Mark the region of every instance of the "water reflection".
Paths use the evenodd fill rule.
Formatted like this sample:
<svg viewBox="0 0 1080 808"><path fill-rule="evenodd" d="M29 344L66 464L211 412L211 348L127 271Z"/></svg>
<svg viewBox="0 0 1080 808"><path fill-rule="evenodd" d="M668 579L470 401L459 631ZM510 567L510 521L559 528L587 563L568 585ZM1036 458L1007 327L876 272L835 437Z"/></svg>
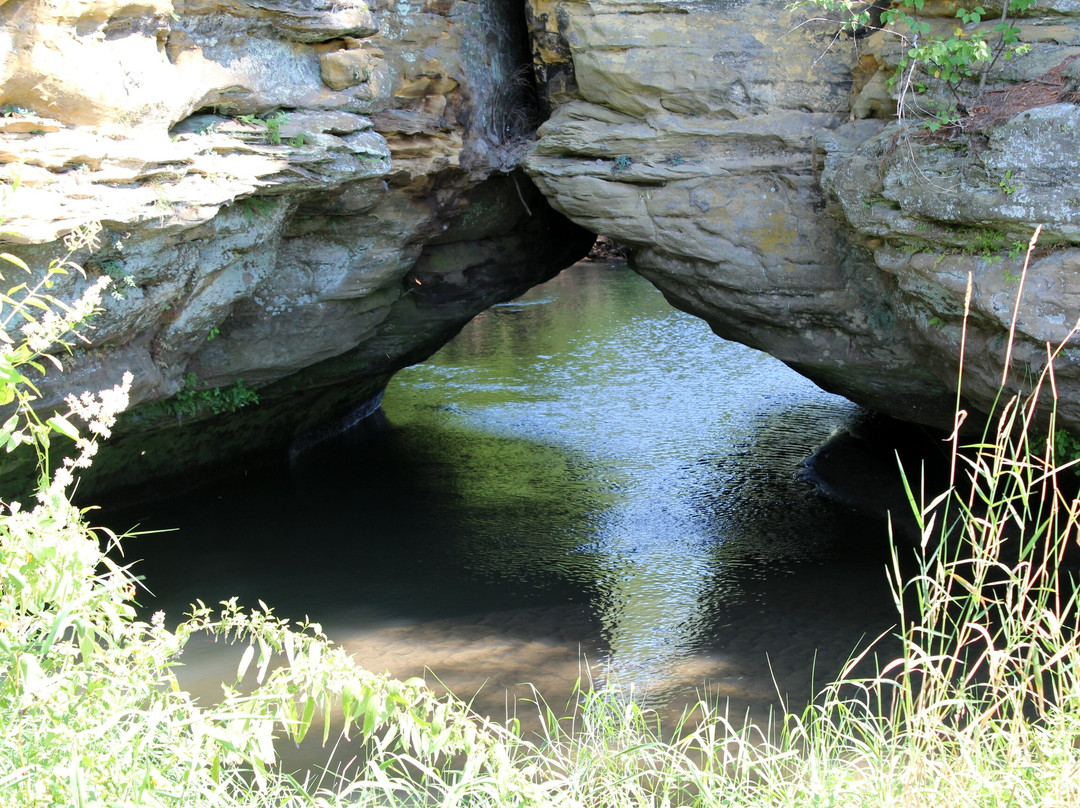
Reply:
<svg viewBox="0 0 1080 808"><path fill-rule="evenodd" d="M557 497L569 480L584 483L573 499L588 506L571 528L583 539L574 556L598 592L591 605L603 635L602 661L622 678L661 693L684 677L687 664L699 675L707 671L697 661L740 639L731 629L732 607L756 596L747 590L748 581L764 577L786 589L793 573L799 585L815 564L869 564L879 585L883 578L877 556L841 560L833 555L838 536L864 528L818 500L793 475L799 461L860 413L852 404L826 394L766 356L714 338L703 323L670 310L660 296L622 269L580 268L557 282L558 304L547 288L489 313L427 365L404 374L387 402L392 420L407 424L413 416L409 397L437 390L455 401L452 418L480 433L512 436L565 450L570 461L554 478ZM794 638L780 624L771 629L778 645L802 650L802 671L808 671L818 636L807 630ZM565 560L518 538L510 555L524 554L527 564ZM470 563L502 569L516 565L504 552L482 552ZM467 532L474 541L487 542L488 513ZM762 661L771 630L758 628L753 638ZM527 519L519 525L532 540L544 529ZM843 659L863 632L844 634ZM873 616L885 620L892 616L886 605Z"/></svg>
<svg viewBox="0 0 1080 808"><path fill-rule="evenodd" d="M815 663L819 679L833 673L863 635L880 632L892 619L880 551L856 549L882 546L867 533L878 530L817 499L794 475L799 461L833 433L862 416L855 406L821 391L774 360L713 336L703 322L672 310L652 287L623 267L581 265L518 300L481 315L429 362L399 374L384 398L385 429L362 440L343 439L302 456L292 470L275 470L165 504L109 514L114 526L178 527L179 531L129 545L157 596L146 605L178 613L191 599L262 598L281 614L316 618L367 667L405 677L430 671L462 696L484 689L477 706L501 716L530 681L557 701L579 676L583 659L647 690L658 703L688 698L704 686L747 707L771 703L777 687L806 699Z"/></svg>

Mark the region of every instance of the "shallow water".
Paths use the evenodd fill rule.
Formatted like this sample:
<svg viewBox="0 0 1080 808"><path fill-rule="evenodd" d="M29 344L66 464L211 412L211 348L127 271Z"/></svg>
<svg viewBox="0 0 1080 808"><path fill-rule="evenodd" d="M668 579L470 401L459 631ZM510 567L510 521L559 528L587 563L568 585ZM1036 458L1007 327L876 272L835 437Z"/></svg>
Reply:
<svg viewBox="0 0 1080 808"><path fill-rule="evenodd" d="M703 322L672 309L652 287L621 265L578 265L520 299L482 314L429 362L399 373L385 395L382 427L342 436L296 458L291 467L251 475L167 502L107 513L114 527L177 530L130 540L127 547L154 594L141 597L146 608L178 616L193 599L272 603L279 615L317 620L366 667L400 676L428 675L501 720L534 685L553 703L560 703L583 674L631 685L653 704L675 711L699 692L731 699L734 711L763 713L781 692L800 704L840 666L863 637L875 636L892 623L881 528L818 498L796 475L800 461L835 433L864 417L858 407L822 391L772 358L715 337ZM216 645L187 654L187 682L210 689L234 668L238 651Z"/></svg>

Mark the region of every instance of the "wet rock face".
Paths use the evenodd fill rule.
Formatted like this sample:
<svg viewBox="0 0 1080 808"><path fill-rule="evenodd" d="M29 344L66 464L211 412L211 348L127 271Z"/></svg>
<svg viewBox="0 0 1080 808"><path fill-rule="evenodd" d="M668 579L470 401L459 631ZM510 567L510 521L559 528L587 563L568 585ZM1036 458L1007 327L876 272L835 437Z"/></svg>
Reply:
<svg viewBox="0 0 1080 808"><path fill-rule="evenodd" d="M895 106L886 86L899 50L887 41L836 39L837 27L763 2L615 2L611 0L529 0L535 54L552 114L525 166L555 207L580 224L629 245L632 266L655 283L673 304L706 319L717 334L768 351L826 388L873 409L915 422L951 425L960 349L959 321L968 271L975 273L974 336L978 358L969 359L965 393L971 407L989 409L998 388L1020 262L1007 256L1013 241L1029 238L1036 223L1047 224L1043 243L1054 248L1033 263L1019 328L1014 380L1029 379L1041 366L1045 340L1063 340L1076 317L1073 245L1077 244L1076 105L1058 104L989 125L986 131L955 140L928 140L872 115L892 116ZM1010 68L1009 81L1039 74L1076 52L1080 23L1069 9L1057 9L1052 17L1026 20L1024 36L1035 48ZM1071 385L1078 367L1070 354L1060 359L1059 380ZM1068 405L1061 421L1080 430L1080 411ZM979 237L995 241L989 252L977 244Z"/></svg>
<svg viewBox="0 0 1080 808"><path fill-rule="evenodd" d="M527 55L522 12L496 0L422 0L144 3L31 0L0 6L6 36L0 43L0 179L6 180L3 247L39 267L62 251L60 239L75 226L102 222L98 247L75 255L90 275L113 276L114 294L72 357L40 385L46 405L71 392L112 386L126 368L135 371L134 407L88 483L101 489L216 463L243 450L287 443L293 436L366 404L397 369L428 357L476 313L546 279L587 251L592 237L553 211L516 167L520 146L535 124L536 107L517 77ZM261 402L237 412L223 412L243 398L242 390L255 390ZM75 296L88 281L69 275L57 292Z"/></svg>

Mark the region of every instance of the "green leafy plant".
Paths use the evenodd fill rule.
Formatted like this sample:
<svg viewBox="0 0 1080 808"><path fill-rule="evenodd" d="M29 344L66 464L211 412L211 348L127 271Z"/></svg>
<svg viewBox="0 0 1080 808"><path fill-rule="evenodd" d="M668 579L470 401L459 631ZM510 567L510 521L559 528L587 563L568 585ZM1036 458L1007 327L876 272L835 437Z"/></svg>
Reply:
<svg viewBox="0 0 1080 808"><path fill-rule="evenodd" d="M263 126L265 133L266 142L271 145L280 145L282 141L281 136L281 128L288 119L288 113L279 110L261 117L249 114L237 116L237 120L249 125Z"/></svg>
<svg viewBox="0 0 1080 808"><path fill-rule="evenodd" d="M1004 247L1006 238L1003 232L992 229L984 228L977 231L971 243L965 247L965 251L982 256L986 258L991 258Z"/></svg>
<svg viewBox="0 0 1080 808"><path fill-rule="evenodd" d="M922 15L926 0L900 0L896 4L861 0L798 0L792 6L817 6L837 15L844 28L856 32L879 27L902 39L904 47L892 84L899 87L899 112L902 117L909 106L914 106L926 115L925 126L932 131L956 123L961 112L969 110L984 90L989 74L1000 61L1007 61L1030 51L1030 45L1020 42L1021 31L1014 23L1014 17L1027 11L1035 0L1006 0L1002 5L1000 17L989 29L980 27L989 14L983 6L957 7L954 18L959 22L948 35L934 33L933 25ZM934 87L944 90L951 101L933 99L914 105L908 105L908 98L925 94Z"/></svg>
<svg viewBox="0 0 1080 808"><path fill-rule="evenodd" d="M281 142L281 128L287 120L288 116L284 111L279 111L264 117L267 133L267 142L272 145L279 145Z"/></svg>
<svg viewBox="0 0 1080 808"><path fill-rule="evenodd" d="M270 805L292 808L439 806L458 808L624 808L629 805L761 808L817 806L1064 806L1080 804L1080 614L1075 581L1061 563L1080 533L1080 500L1058 481L1079 444L1057 436L1053 367L1080 324L1047 349L1047 363L1024 396L1009 394L1013 325L995 411L972 440L962 438L964 373L961 361L945 488L934 493L907 476L902 479L918 534L914 548L895 543L891 567L899 651L874 643L859 652L806 710L778 715L777 729L732 720L727 707L700 701L668 728L630 692L584 687L562 713L535 696L541 729L533 739L475 716L459 700L435 697L419 680L401 682L362 670L312 622L289 623L264 604L246 611L232 598L212 608L200 602L171 630L163 613L140 619L135 602L140 583L115 550L135 540L92 527L68 496L76 471L86 467L126 399L130 376L110 391L67 398L61 412L39 413L34 381L93 312L107 277L72 304L51 298L47 282L61 272L78 271L69 254L40 279L16 256L3 255L4 269L29 279L0 296L0 401L10 409L2 436L8 450L37 451L42 474L32 503L0 502L0 804L7 808L118 806L233 808ZM199 635L235 645L237 668L217 698L195 700L176 677L183 650ZM277 747L314 735L325 743L344 726L361 746L353 764L323 777L292 776L281 768ZM72 440L74 455L49 468L51 439ZM973 283L970 279L962 323L966 333Z"/></svg>
<svg viewBox="0 0 1080 808"><path fill-rule="evenodd" d="M612 174L622 173L629 170L633 161L629 156L624 155L620 155L615 158L612 167Z"/></svg>
<svg viewBox="0 0 1080 808"><path fill-rule="evenodd" d="M278 203L276 199L265 197L250 196L235 201L248 224L253 222L256 217L267 215L275 209Z"/></svg>
<svg viewBox="0 0 1080 808"><path fill-rule="evenodd" d="M80 399L67 399L69 412L57 412L42 421L33 405L40 395L27 374L44 375L46 362L62 370L57 353L70 349L71 340L81 339L77 331L100 305L102 293L111 280L103 275L90 284L78 300L69 304L51 295L57 277L75 273L85 276L83 269L71 259L79 251L96 247L100 225L76 228L64 238L66 255L52 261L36 280L30 266L11 253L0 253L0 261L12 271L25 275L26 279L9 287L5 293L0 293L0 407L13 409L0 429L0 442L8 453L23 445L31 445L37 452L44 486L50 470L50 439L55 432L76 441L80 435L68 418L80 408ZM57 473L67 476L75 466L73 459L61 466ZM79 446L86 452L89 446Z"/></svg>
<svg viewBox="0 0 1080 808"><path fill-rule="evenodd" d="M1003 232L993 228L956 227L951 230L962 243L958 250L963 254L981 257L992 263L1002 260L1007 241L1007 235ZM1027 242L1023 242L1023 247L1027 248Z"/></svg>
<svg viewBox="0 0 1080 808"><path fill-rule="evenodd" d="M1019 186L1019 184L1012 181L1012 169L1008 169L1005 174L1005 175L998 183L999 188L1007 195L1013 194Z"/></svg>
<svg viewBox="0 0 1080 808"><path fill-rule="evenodd" d="M183 385L179 392L165 405L179 419L190 418L207 412L218 415L234 412L247 406L258 403L259 399L257 392L246 387L241 379L231 386L198 389L199 381L195 373L186 373L183 378Z"/></svg>
<svg viewBox="0 0 1080 808"><path fill-rule="evenodd" d="M230 599L215 610L198 601L173 630L159 611L148 622L139 618L134 602L141 582L114 556L125 537L91 526L67 496L78 470L89 466L97 446L126 404L132 374L110 391L67 397L64 411L39 416L34 379L93 311L108 280L105 276L75 303L64 303L43 292L57 274L78 269L68 258L53 263L40 282L16 284L0 297L0 400L13 411L2 428L7 450L36 450L41 475L34 503L0 502L0 798L3 808L43 808L47 806L201 806L219 808L259 805L314 806L409 803L439 787L473 805L476 794L496 804L542 804L540 789L505 755L507 732L476 717L456 699L439 699L418 680L402 682L362 670L313 623L281 620L266 605L249 612ZM297 779L281 768L276 743L300 741L320 722L323 743L343 728L364 742L361 762L351 772ZM195 699L179 685L175 670L186 644L200 634L237 645L235 681L224 684L219 700ZM76 451L49 472L50 440L57 435L70 440ZM1 256L8 270L34 275L15 255ZM465 757L470 765L460 774L446 763ZM72 239L72 250L87 245L81 236Z"/></svg>
<svg viewBox="0 0 1080 808"><path fill-rule="evenodd" d="M1065 429L1057 429L1053 434L1053 445L1056 459L1059 463L1070 464L1074 474L1080 475L1080 453L1080 439Z"/></svg>
<svg viewBox="0 0 1080 808"><path fill-rule="evenodd" d="M1017 258L1024 253L1028 246L1026 240L1015 240L1009 245L1008 256L1011 258Z"/></svg>
<svg viewBox="0 0 1080 808"><path fill-rule="evenodd" d="M108 258L93 264L87 264L88 269L96 267L110 278L112 282L108 291L111 297L117 300L122 300L126 298L131 290L137 285L133 274L127 271L122 262L114 258Z"/></svg>

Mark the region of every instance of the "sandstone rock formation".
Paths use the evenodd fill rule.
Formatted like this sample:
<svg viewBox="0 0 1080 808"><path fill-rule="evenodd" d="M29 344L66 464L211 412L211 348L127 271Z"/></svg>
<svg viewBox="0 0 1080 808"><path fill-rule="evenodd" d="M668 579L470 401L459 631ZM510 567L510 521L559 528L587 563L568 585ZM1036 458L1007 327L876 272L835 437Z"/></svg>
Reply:
<svg viewBox="0 0 1080 808"><path fill-rule="evenodd" d="M75 227L96 221L105 225L98 248L75 255L91 278L104 272L115 278L114 295L64 369L41 383L45 406L69 392L111 386L126 368L135 372L134 408L87 481L101 488L209 466L255 447L279 446L326 421L372 406L392 373L431 354L476 313L551 276L587 250L592 237L553 212L517 168L516 150L534 123L535 108L519 78L526 48L522 10L495 0L417 0L362 2L152 0L134 5L112 0L26 0L0 4L4 35L0 42L0 175L5 183L3 242L31 265L41 266L61 251L58 240ZM57 294L75 295L87 281L72 274ZM253 396L260 405L227 413Z"/></svg>
<svg viewBox="0 0 1080 808"><path fill-rule="evenodd" d="M964 394L968 405L988 411L998 387L1022 260L1013 244L1026 244L1037 223L1045 226L1021 307L1010 385L1024 389L1046 361L1045 343L1064 340L1077 316L1080 204L1077 188L1077 107L1072 103L1046 106L929 139L917 124L904 128L892 118L896 91L887 87L901 49L895 39L880 34L857 40L840 35L838 24L757 2L616 2L612 0L530 0L535 55L552 113L526 166L555 207L588 228L629 245L632 266L655 283L674 305L705 318L717 334L767 351L823 386L871 408L919 423L951 426L966 279L970 271L975 283ZM1074 3L1037 3L1021 34L1034 48L994 80L1019 86L1080 52L1080 23ZM1080 353L1070 348L1057 362L1062 424L1080 431ZM956 25L951 11L929 5L937 26Z"/></svg>
<svg viewBox="0 0 1080 808"><path fill-rule="evenodd" d="M965 401L977 410L990 408L1000 377L1026 240L1043 225L1019 310L1010 385L1023 390L1046 362L1046 343L1064 340L1077 314L1080 220L1077 149L1080 12L1072 0L1040 0L1019 27L1032 52L995 71L985 103L963 127L934 134L895 120L897 90L888 85L903 47L889 36L845 37L836 23L760 0L321 0L155 0L134 6L113 0L0 0L0 179L5 184L3 243L37 266L57 254L63 234L94 220L105 226L99 247L75 256L91 273L114 276L117 294L64 370L41 383L45 405L66 393L110 385L124 368L136 371L135 408L95 471L101 485L207 466L242 449L280 444L340 416L367 412L394 371L429 355L475 313L544 279L584 252L596 232L628 246L632 266L656 284L674 305L705 318L717 334L770 352L824 387L879 411L926 424L951 424L966 281L973 279ZM1070 346L1056 362L1062 424L1080 434L1080 353ZM939 30L956 25L946 2L930 0L925 8ZM72 275L59 293L74 295L85 281Z"/></svg>

